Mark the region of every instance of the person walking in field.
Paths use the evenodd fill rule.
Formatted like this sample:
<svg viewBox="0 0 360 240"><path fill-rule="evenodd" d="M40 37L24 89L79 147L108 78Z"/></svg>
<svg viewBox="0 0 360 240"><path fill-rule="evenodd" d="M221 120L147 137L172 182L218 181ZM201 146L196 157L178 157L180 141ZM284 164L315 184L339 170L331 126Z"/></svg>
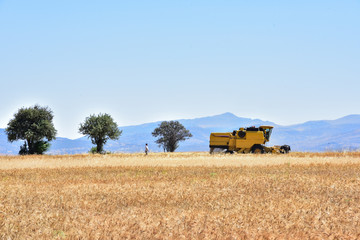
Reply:
<svg viewBox="0 0 360 240"><path fill-rule="evenodd" d="M147 142L145 145L145 154L148 155L149 149Z"/></svg>

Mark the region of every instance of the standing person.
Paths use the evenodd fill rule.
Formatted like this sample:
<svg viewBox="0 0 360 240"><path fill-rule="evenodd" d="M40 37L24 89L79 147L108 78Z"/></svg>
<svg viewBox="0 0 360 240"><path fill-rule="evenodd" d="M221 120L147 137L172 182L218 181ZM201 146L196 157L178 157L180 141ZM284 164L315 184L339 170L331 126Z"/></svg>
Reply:
<svg viewBox="0 0 360 240"><path fill-rule="evenodd" d="M149 149L147 142L145 145L145 154L148 155Z"/></svg>

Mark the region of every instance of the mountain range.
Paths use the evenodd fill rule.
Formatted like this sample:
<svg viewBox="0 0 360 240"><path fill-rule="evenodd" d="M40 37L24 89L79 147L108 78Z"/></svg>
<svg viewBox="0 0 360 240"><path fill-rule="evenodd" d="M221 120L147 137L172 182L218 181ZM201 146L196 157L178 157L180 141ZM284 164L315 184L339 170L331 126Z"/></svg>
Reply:
<svg viewBox="0 0 360 240"><path fill-rule="evenodd" d="M287 144L291 146L292 151L331 151L354 150L360 149L360 115L350 115L334 120L325 120L313 121L287 126L282 126L272 122L263 120L238 117L231 113L225 113L220 115L191 119L185 119L177 120L181 123L192 133L193 137L181 143L177 151L209 151L209 136L211 132L230 132L241 127L268 125L274 126L273 132L270 141L267 145L280 145ZM162 122L158 122L148 123L135 126L127 126L119 127L123 132L119 140L115 141L108 141L105 146L105 150L113 152L140 152L144 151L144 144L148 143L151 151L155 152L162 151L155 142L156 138L152 137L151 132ZM67 154L86 153L93 146L87 137L83 137L76 139L72 139L57 137L51 144L48 154ZM20 141L12 143L8 142L4 129L0 129L0 154L12 155L18 153L20 146L24 143Z"/></svg>

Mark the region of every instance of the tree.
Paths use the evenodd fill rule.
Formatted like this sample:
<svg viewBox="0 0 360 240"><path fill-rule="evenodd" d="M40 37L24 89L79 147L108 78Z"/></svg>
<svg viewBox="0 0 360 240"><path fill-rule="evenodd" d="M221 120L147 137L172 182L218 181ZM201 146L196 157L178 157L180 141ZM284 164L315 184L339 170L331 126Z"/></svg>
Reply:
<svg viewBox="0 0 360 240"><path fill-rule="evenodd" d="M95 115L91 115L85 119L85 122L80 124L79 133L86 135L91 138L92 144L96 144L96 153L103 153L103 147L109 139L115 140L119 139L119 138L122 133L118 128L117 123L113 121L112 117L108 114L100 114L96 116Z"/></svg>
<svg viewBox="0 0 360 240"><path fill-rule="evenodd" d="M158 147L163 147L164 151L170 152L174 152L178 147L180 145L178 145L180 141L184 141L189 138L193 136L192 135L189 130L186 129L182 124L177 121L164 121L151 133L155 137L159 137L155 142L160 146Z"/></svg>
<svg viewBox="0 0 360 240"><path fill-rule="evenodd" d="M24 108L19 109L17 113L14 114L14 118L10 120L6 129L5 130L8 137L8 141L12 142L19 140L24 140L24 145L20 147L19 154L23 155L28 154L42 154L49 149L50 145L48 141L54 140L57 132L53 124L53 119L54 117L52 111L47 107L43 107L36 105L28 108Z"/></svg>

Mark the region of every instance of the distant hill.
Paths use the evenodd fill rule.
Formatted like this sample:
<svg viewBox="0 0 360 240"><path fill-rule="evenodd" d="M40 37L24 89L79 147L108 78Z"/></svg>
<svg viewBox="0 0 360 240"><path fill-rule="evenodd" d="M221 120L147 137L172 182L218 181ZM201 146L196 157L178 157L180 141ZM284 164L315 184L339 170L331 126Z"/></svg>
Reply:
<svg viewBox="0 0 360 240"><path fill-rule="evenodd" d="M181 143L177 151L209 151L209 136L211 132L229 132L241 127L267 125L271 125L275 127L269 145L279 145L286 144L290 145L293 151L331 151L360 149L360 115L351 115L335 120L310 121L305 123L287 126L281 126L272 122L255 119L244 118L238 117L231 113L224 113L224 114L207 117L191 119L178 119L194 136L186 141ZM148 143L151 151L163 151L154 142L155 140L150 133L162 122L154 122L133 126L129 126L119 127L124 132L118 141L109 141L105 146L106 151L119 152L143 152L145 143ZM59 137L51 143L51 148L48 154L71 154L88 152L92 145L90 140L85 137L73 140ZM17 154L20 146L22 142L11 143L7 142L7 137L3 129L0 129L0 154Z"/></svg>
<svg viewBox="0 0 360 240"><path fill-rule="evenodd" d="M339 119L333 120L311 121L300 124L288 126L283 126L276 129L272 140L275 143L280 140L280 142L287 140L294 150L303 151L328 151L349 150L360 149L360 115L350 115Z"/></svg>
<svg viewBox="0 0 360 240"><path fill-rule="evenodd" d="M0 129L0 154L16 154L20 151L19 150L21 144L20 142L10 143L7 140L7 136L4 130L5 129Z"/></svg>

